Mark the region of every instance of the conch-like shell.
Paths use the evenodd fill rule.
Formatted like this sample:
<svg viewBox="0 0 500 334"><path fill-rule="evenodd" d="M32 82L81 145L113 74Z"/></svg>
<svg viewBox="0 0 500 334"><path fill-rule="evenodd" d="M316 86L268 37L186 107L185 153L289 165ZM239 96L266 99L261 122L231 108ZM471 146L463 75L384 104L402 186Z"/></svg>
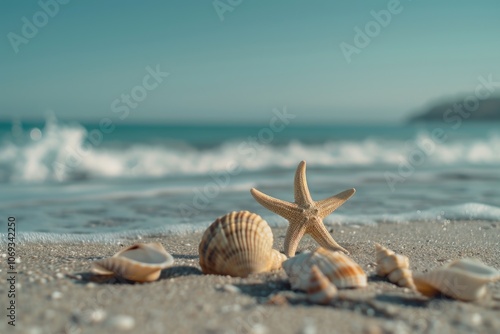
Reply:
<svg viewBox="0 0 500 334"><path fill-rule="evenodd" d="M377 275L383 277L387 277L389 281L403 287L414 289L412 274L411 270L409 270L409 259L405 255L397 254L393 251L377 243L375 245L376 251Z"/></svg>
<svg viewBox="0 0 500 334"><path fill-rule="evenodd" d="M123 249L111 257L94 262L92 266L92 272L99 275L115 275L130 280L138 282L147 282L154 281L158 279L162 270L173 265L174 261L173 257L168 253L160 243L139 243Z"/></svg>
<svg viewBox="0 0 500 334"><path fill-rule="evenodd" d="M205 232L199 245L199 251L200 263L203 273L210 274L227 275L241 277L246 277L251 274L264 272L279 269L286 256L276 250L272 249L273 243L273 236L272 231L267 222L258 215L247 211L242 211L238 212L232 212L215 220Z"/></svg>
<svg viewBox="0 0 500 334"><path fill-rule="evenodd" d="M307 289L307 296L309 301L316 304L327 305L329 304L337 298L338 292L336 287L321 271L316 265L312 265L308 288Z"/></svg>
<svg viewBox="0 0 500 334"><path fill-rule="evenodd" d="M500 279L500 272L494 268L490 267L475 259L460 259L428 273L413 276L415 286L418 291L424 295L430 297L440 293L453 298L465 301L470 301L478 299L482 297L486 294L486 284Z"/></svg>
<svg viewBox="0 0 500 334"><path fill-rule="evenodd" d="M367 276L361 267L344 253L330 250L320 247L313 252L299 254L287 260L282 264L289 278L293 290L294 289L307 291L307 289L313 265L316 265L321 272L338 288L352 288L365 287L367 284Z"/></svg>

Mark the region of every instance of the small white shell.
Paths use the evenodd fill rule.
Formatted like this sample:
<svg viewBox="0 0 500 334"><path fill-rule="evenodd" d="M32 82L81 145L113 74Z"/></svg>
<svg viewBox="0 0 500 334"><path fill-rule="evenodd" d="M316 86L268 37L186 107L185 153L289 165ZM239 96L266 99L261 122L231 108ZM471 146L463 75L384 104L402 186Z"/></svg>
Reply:
<svg viewBox="0 0 500 334"><path fill-rule="evenodd" d="M397 254L383 246L377 243L375 245L376 250L377 274L382 277L387 277L389 281L403 287L414 288L412 276L412 273L409 269L409 259L405 255Z"/></svg>
<svg viewBox="0 0 500 334"><path fill-rule="evenodd" d="M355 288L367 286L367 276L360 266L345 254L337 251L333 251L320 247L313 252L300 254L287 260L282 264L289 278L292 288L306 291L309 284L312 266L316 265L321 272L338 288Z"/></svg>
<svg viewBox="0 0 500 334"><path fill-rule="evenodd" d="M168 253L160 243L139 243L123 249L111 257L94 262L91 270L94 274L103 275L115 275L130 280L140 282L150 282L158 279L162 270L173 265L174 261L173 257Z"/></svg>
<svg viewBox="0 0 500 334"><path fill-rule="evenodd" d="M478 299L482 297L486 294L486 284L500 279L500 272L494 268L489 267L475 259L460 259L428 273L413 276L414 283L418 291L424 295L431 297L439 293L459 300L470 301Z"/></svg>
<svg viewBox="0 0 500 334"><path fill-rule="evenodd" d="M329 281L329 280L319 269L316 265L312 265L308 288L307 289L308 299L311 302L316 304L327 305L336 299L338 294L338 291L335 285Z"/></svg>
<svg viewBox="0 0 500 334"><path fill-rule="evenodd" d="M238 212L232 212L219 218L211 224L205 232L199 245L200 265L204 274L210 274L227 275L241 277L246 277L251 274L264 272L279 269L286 256L273 249L273 236L272 231L267 222L258 215L247 211L242 211Z"/></svg>

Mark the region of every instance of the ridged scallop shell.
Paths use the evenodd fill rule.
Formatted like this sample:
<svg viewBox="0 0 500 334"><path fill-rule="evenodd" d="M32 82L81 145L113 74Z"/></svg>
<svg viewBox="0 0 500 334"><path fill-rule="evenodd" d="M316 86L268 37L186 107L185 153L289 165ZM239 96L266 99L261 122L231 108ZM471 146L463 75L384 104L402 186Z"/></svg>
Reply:
<svg viewBox="0 0 500 334"><path fill-rule="evenodd" d="M321 271L316 265L312 265L309 282L307 289L307 296L309 301L316 304L327 305L329 304L337 298L338 292L336 287Z"/></svg>
<svg viewBox="0 0 500 334"><path fill-rule="evenodd" d="M403 287L414 288L412 273L409 267L409 259L405 255L397 254L393 251L377 243L375 245L376 251L377 275L383 277L387 277L389 281Z"/></svg>
<svg viewBox="0 0 500 334"><path fill-rule="evenodd" d="M147 282L154 281L158 279L162 270L173 265L174 261L173 257L168 253L160 243L139 243L123 249L111 257L94 262L91 270L94 274L103 275L113 275L137 282Z"/></svg>
<svg viewBox="0 0 500 334"><path fill-rule="evenodd" d="M200 265L204 274L210 274L227 275L239 277L246 277L251 274L264 272L279 269L286 256L273 249L273 236L272 231L267 222L258 215L247 211L241 211L239 212L232 212L215 220L205 232L199 245Z"/></svg>
<svg viewBox="0 0 500 334"><path fill-rule="evenodd" d="M352 288L365 287L367 284L367 276L360 266L345 254L337 251L332 251L321 247L312 252L300 254L287 260L282 264L289 278L293 290L294 289L307 291L312 266L316 265L321 272L338 288Z"/></svg>
<svg viewBox="0 0 500 334"><path fill-rule="evenodd" d="M500 272L494 268L490 267L475 259L460 259L428 273L416 275L413 276L414 283L418 291L424 295L431 297L439 293L441 293L449 297L465 301L470 301L478 299L482 297L486 294L486 284L500 279Z"/></svg>

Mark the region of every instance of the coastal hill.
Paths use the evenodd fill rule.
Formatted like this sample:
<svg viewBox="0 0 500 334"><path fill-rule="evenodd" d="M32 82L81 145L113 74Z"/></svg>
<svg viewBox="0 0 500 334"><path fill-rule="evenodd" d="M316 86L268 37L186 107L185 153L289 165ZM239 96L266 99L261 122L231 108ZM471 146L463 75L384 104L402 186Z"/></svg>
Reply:
<svg viewBox="0 0 500 334"><path fill-rule="evenodd" d="M476 110L469 112L463 107L466 98L459 99L452 101L448 100L448 101L439 103L432 106L423 112L413 116L409 120L410 122L441 121L446 117L453 117L453 115L458 115L459 109L455 105L455 111L453 111L455 104L461 105L464 115L470 114L470 116L463 118L472 121L500 121L500 97L497 97L481 100ZM472 107L472 102L470 102L470 103Z"/></svg>

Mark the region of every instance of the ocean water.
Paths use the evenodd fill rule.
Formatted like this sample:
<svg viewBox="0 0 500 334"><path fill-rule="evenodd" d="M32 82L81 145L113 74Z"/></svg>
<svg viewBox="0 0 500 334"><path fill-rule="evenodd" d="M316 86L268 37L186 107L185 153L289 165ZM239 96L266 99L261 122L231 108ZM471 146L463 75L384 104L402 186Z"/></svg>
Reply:
<svg viewBox="0 0 500 334"><path fill-rule="evenodd" d="M287 222L259 205L248 192L253 186L272 196L293 201L293 178L297 163L306 159L308 182L314 199L321 199L352 187L356 188L357 194L324 221L329 225L341 224L414 223L425 221L481 220L500 221L500 124L464 124L456 128L444 123L420 125L313 125L264 126L212 125L199 126L183 125L120 125L112 129L93 124L68 123L50 119L41 124L0 123L0 205L3 233L7 230L7 217L14 216L17 222L18 240L79 240L110 241L123 236L140 236L168 233L182 233L203 230L217 217L233 210L249 210L260 214L273 226L286 226Z"/></svg>

